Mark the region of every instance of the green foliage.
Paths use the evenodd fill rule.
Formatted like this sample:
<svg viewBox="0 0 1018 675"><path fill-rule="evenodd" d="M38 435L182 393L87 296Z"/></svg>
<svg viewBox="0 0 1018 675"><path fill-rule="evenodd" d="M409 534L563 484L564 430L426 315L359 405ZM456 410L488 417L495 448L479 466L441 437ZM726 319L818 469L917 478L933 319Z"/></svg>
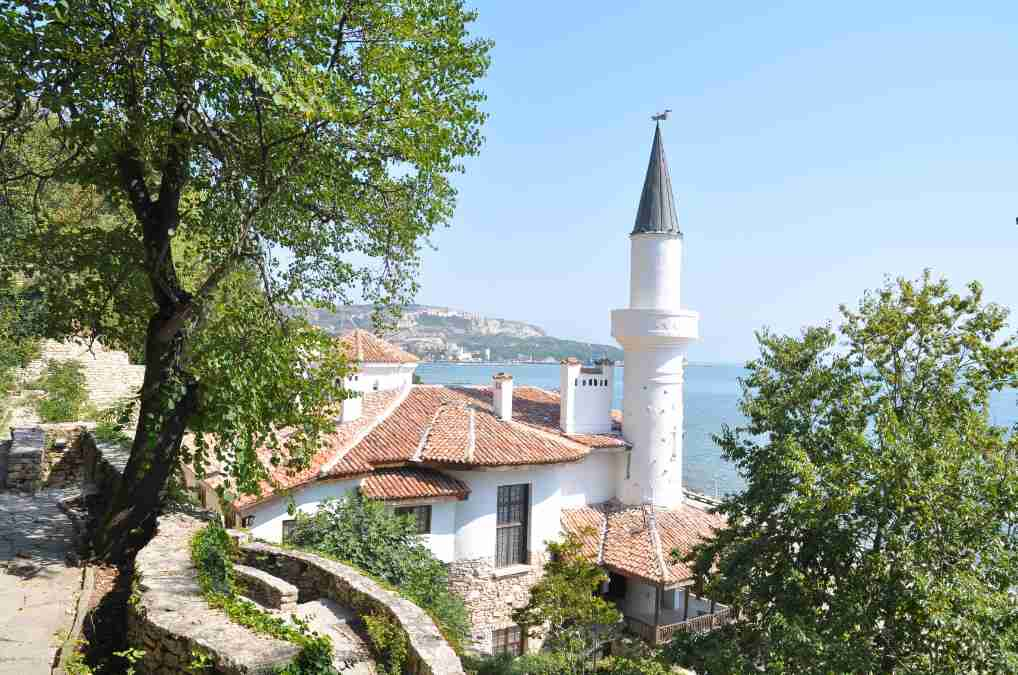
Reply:
<svg viewBox="0 0 1018 675"><path fill-rule="evenodd" d="M94 408L89 406L86 380L82 365L75 361L48 360L46 364L44 373L32 387L44 390L45 395L35 401L36 410L43 422L59 422L78 421L90 416L94 418Z"/></svg>
<svg viewBox="0 0 1018 675"><path fill-rule="evenodd" d="M543 651L523 655L515 658L505 655L490 657L467 657L463 659L464 669L471 675L561 675L565 673L584 673L588 675L671 675L670 667L662 662L651 658L635 658L616 656L601 659L593 663L578 664L573 656L557 652Z"/></svg>
<svg viewBox="0 0 1018 675"><path fill-rule="evenodd" d="M899 280L865 296L855 312L842 306L843 321L837 332L829 327L806 329L798 338L759 333L761 356L749 364L741 408L750 422L744 429L726 429L715 439L746 480L746 492L727 498L719 509L730 525L695 553L695 572L708 595L741 611L742 620L713 636L681 639L673 653L703 672L829 673L834 672L1018 672L1018 624L1013 595L1018 566L1018 434L993 425L988 414L989 393L1018 385L1018 340L1005 334L1007 310L984 302L978 283L959 295L926 273L919 281Z"/></svg>
<svg viewBox="0 0 1018 675"><path fill-rule="evenodd" d="M469 622L462 600L449 589L447 569L421 542L412 519L395 515L380 502L363 498L359 493L353 493L338 500L325 500L314 515L298 513L290 541L293 546L315 551L349 564L393 587L430 614L450 644L458 651L469 634Z"/></svg>
<svg viewBox="0 0 1018 675"><path fill-rule="evenodd" d="M72 644L65 644L64 648L71 650L63 664L63 670L68 675L94 675L95 671L89 666L85 659L84 647L87 643L83 640L79 640Z"/></svg>
<svg viewBox="0 0 1018 675"><path fill-rule="evenodd" d="M379 658L377 668L379 675L402 675L403 667L406 662L408 653L408 638L401 626L390 617L382 614L376 613L364 617L369 638Z"/></svg>
<svg viewBox="0 0 1018 675"><path fill-rule="evenodd" d="M137 672L135 666L144 656L146 652L146 650L130 647L126 649L113 652L113 655L122 659L126 662L123 672L127 675L133 675Z"/></svg>
<svg viewBox="0 0 1018 675"><path fill-rule="evenodd" d="M198 582L209 605L224 612L231 621L255 632L291 642L301 647L301 651L296 660L279 673L286 675L332 675L336 673L332 665L333 650L329 638L310 631L306 623L295 616L291 617L294 623L289 623L283 618L270 614L253 603L237 595L232 560L235 553L234 543L220 523L213 522L195 534L190 543L191 557L197 571Z"/></svg>
<svg viewBox="0 0 1018 675"><path fill-rule="evenodd" d="M137 407L137 399L123 399L104 409L99 411L96 418L97 423L92 435L98 441L108 443L124 444L129 443L131 439L128 433L132 425L134 413Z"/></svg>
<svg viewBox="0 0 1018 675"><path fill-rule="evenodd" d="M40 341L34 333L29 309L30 303L26 297L14 287L6 288L3 270L0 268L0 425L5 425L9 414L9 398L14 394L16 386L16 369L26 366L32 360L38 357L40 350Z"/></svg>
<svg viewBox="0 0 1018 675"><path fill-rule="evenodd" d="M610 640L622 616L614 604L594 594L608 578L602 569L584 555L581 541L574 534L569 534L560 542L547 542L550 558L544 568L545 574L531 589L528 604L513 612L513 619L532 637L544 637L545 648L564 657L563 673L585 672L588 655L600 644Z"/></svg>
<svg viewBox="0 0 1018 675"><path fill-rule="evenodd" d="M0 217L0 281L14 270L26 276L47 304L47 333L56 338L86 332L143 359L147 372L132 449L131 471L112 500L97 547L109 557L120 560L139 544L129 533L149 525L187 427L199 443L192 458L199 467L215 456L234 477L227 489L252 492L266 472L254 449L267 445L278 462L304 467L331 425L346 366L323 334L281 308L306 305L332 306L360 295L381 308L402 303L414 293L422 245L433 231L451 221L456 195L449 176L480 148L483 95L474 86L487 70L490 45L467 32L476 16L458 0L396 0L380 3L195 0L0 0L0 186L5 191ZM53 251L60 251L61 265L52 265Z"/></svg>
<svg viewBox="0 0 1018 675"><path fill-rule="evenodd" d="M647 658L633 658L614 656L599 661L595 672L599 675L669 675L673 672L670 667L658 660Z"/></svg>

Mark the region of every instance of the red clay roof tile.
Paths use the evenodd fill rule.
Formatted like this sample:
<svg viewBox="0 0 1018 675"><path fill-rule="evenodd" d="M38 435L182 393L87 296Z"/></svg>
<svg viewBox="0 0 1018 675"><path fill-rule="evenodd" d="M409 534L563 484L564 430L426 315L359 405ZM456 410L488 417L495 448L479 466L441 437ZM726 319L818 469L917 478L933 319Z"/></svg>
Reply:
<svg viewBox="0 0 1018 675"><path fill-rule="evenodd" d="M418 357L406 351L363 329L356 329L341 335L338 339L346 349L347 357L362 363L393 363L398 364L419 362Z"/></svg>
<svg viewBox="0 0 1018 675"><path fill-rule="evenodd" d="M363 479L360 490L366 497L390 501L411 499L441 497L454 497L464 500L470 493L469 487L458 479L428 468L401 467L397 468L378 469Z"/></svg>
<svg viewBox="0 0 1018 675"><path fill-rule="evenodd" d="M639 578L652 584L665 585L680 583L691 578L692 570L684 562L672 562L671 551L677 551L680 557L690 552L695 545L708 538L726 525L722 517L688 504L672 509L649 506L624 506L615 501L562 511L562 526L565 531L575 534L582 541L584 553L609 569L623 575Z"/></svg>

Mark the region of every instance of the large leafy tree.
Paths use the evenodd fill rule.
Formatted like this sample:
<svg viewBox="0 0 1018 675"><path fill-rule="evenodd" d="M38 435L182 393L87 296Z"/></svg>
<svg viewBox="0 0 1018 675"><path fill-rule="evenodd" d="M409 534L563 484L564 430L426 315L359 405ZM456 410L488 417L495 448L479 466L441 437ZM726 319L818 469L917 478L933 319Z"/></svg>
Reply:
<svg viewBox="0 0 1018 675"><path fill-rule="evenodd" d="M355 292L382 305L405 298L413 290L418 251L428 234L451 216L455 195L448 175L479 148L482 97L474 85L486 70L489 43L468 36L471 15L458 0L323 0L297 3L283 0L0 0L0 178L4 208L21 210L30 217L6 220L0 267L20 271L48 293L50 334L95 336L143 356L146 369L131 457L104 524L97 551L113 560L125 560L149 534L167 477L179 460L182 436L194 431L198 466L214 454L233 473L236 488L251 490L264 473L254 451L263 444L278 451L277 460L301 464L327 427L344 359L324 336L281 310L293 304L344 302ZM104 218L56 217L48 207L55 190L77 189L86 208L100 204Z"/></svg>
<svg viewBox="0 0 1018 675"><path fill-rule="evenodd" d="M575 535L566 535L561 542L547 542L549 559L544 568L544 576L531 588L528 603L513 611L513 620L524 628L530 638L543 638L545 650L556 655L558 672L576 674L592 671L597 647L611 641L623 616L614 605L596 594L602 584L608 580L608 575L584 554L582 542Z"/></svg>
<svg viewBox="0 0 1018 675"><path fill-rule="evenodd" d="M696 571L708 594L740 610L741 620L723 631L675 645L700 672L850 672L1015 672L1018 668L1018 606L1014 598L1018 564L1018 437L993 423L988 408L990 393L1018 385L1018 350L1014 336L1006 335L1006 309L983 302L978 283L958 295L928 273L916 281L898 280L864 297L856 311L842 307L843 321L837 331L829 327L808 328L798 337L759 333L761 356L749 364L741 406L749 422L745 428L724 430L717 439L725 457L735 463L746 480L746 490L723 501L729 527L697 552Z"/></svg>

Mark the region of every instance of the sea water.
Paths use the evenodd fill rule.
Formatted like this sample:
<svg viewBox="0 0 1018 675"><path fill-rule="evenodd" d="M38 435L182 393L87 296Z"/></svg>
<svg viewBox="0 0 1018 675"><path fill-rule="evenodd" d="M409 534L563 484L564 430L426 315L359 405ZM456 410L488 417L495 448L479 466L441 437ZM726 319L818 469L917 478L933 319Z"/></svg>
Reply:
<svg viewBox="0 0 1018 675"><path fill-rule="evenodd" d="M685 426L683 462L684 482L689 489L709 495L723 495L741 490L744 484L734 466L724 460L713 438L726 425L736 428L747 423L739 409L741 390L739 380L747 371L739 365L712 365L690 364L685 368ZM474 364L422 363L416 370L425 384L477 384L490 385L494 374L501 372L511 373L516 385L529 385L555 391L559 390L559 364ZM991 417L994 424L1010 426L1018 422L1018 392L1006 391L995 394L991 401ZM616 367L613 404L616 409L622 409L624 367Z"/></svg>

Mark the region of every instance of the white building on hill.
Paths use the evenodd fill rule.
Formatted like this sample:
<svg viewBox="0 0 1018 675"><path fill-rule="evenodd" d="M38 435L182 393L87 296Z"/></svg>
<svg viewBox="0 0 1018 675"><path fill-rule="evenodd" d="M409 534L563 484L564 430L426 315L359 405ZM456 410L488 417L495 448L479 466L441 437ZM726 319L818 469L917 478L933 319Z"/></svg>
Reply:
<svg viewBox="0 0 1018 675"><path fill-rule="evenodd" d="M689 594L690 570L671 556L672 550L683 554L724 522L686 494L682 485L683 373L686 346L698 336L698 315L680 305L680 274L682 243L660 132L657 128L631 242L631 306L612 312L612 331L625 350L626 372L622 415L611 409L614 368L609 360L589 367L573 359L561 363L560 394L514 383L510 375L498 374L490 387L454 387L411 384L417 358L362 330L342 337L360 370L347 384L361 395L345 403L333 434L307 470L294 476L276 468L259 495L238 499L225 510L257 537L278 542L287 536L290 499L300 511L313 512L322 500L357 490L416 516L421 534L437 557L449 565L451 584L464 598L470 612L476 646L481 651L519 651L526 648L510 612L525 603L546 559L546 542L571 531L582 537L588 554L608 570L612 581L602 590L619 604L631 629L655 643L695 621L717 621L713 605Z"/></svg>

